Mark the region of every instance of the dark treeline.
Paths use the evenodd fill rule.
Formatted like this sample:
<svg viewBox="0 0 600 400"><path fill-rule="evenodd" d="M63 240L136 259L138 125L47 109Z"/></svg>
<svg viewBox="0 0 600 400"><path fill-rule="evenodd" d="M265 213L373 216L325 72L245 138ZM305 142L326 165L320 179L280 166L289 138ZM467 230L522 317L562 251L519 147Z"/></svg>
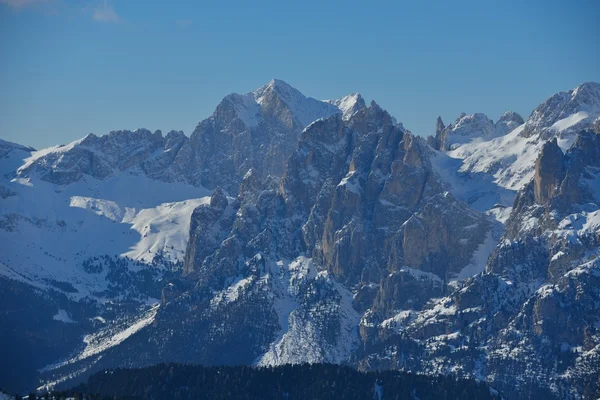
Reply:
<svg viewBox="0 0 600 400"><path fill-rule="evenodd" d="M161 364L140 369L119 369L100 372L90 377L87 383L74 388L68 395L83 399L126 399L171 400L182 399L331 399L418 399L422 400L465 399L498 399L486 384L467 379L458 379L450 377L433 377L394 371L373 372L363 373L348 367L330 364L287 365L276 367L255 368L246 366L219 366L212 367L176 364Z"/></svg>

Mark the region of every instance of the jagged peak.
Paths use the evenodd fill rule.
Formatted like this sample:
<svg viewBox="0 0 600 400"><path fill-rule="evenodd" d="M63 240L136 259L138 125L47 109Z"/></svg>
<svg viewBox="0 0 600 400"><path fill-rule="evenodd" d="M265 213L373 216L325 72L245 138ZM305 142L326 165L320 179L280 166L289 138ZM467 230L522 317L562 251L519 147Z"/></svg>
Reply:
<svg viewBox="0 0 600 400"><path fill-rule="evenodd" d="M537 107L531 114L525 124L522 134L522 136L529 137L537 134L541 134L543 138L548 138L556 134L560 134L590 128L595 118L600 116L600 84L593 82L585 82L570 90L555 93Z"/></svg>
<svg viewBox="0 0 600 400"><path fill-rule="evenodd" d="M519 124L520 125L524 123L525 122L521 115L516 112L512 111L507 111L503 113L498 121L499 122L514 122Z"/></svg>
<svg viewBox="0 0 600 400"><path fill-rule="evenodd" d="M370 108L376 110L382 110L382 108L374 101L376 100L372 100L370 103L369 109Z"/></svg>
<svg viewBox="0 0 600 400"><path fill-rule="evenodd" d="M589 81L590 82L585 82L579 85L571 91L572 93L572 97L575 97L582 94L594 92L596 95L600 95L600 83Z"/></svg>
<svg viewBox="0 0 600 400"><path fill-rule="evenodd" d="M438 116L436 122L436 132L441 132L444 128L445 130L445 125L441 117L442 116Z"/></svg>
<svg viewBox="0 0 600 400"><path fill-rule="evenodd" d="M453 134L467 135L476 134L488 135L488 130L493 126L493 122L485 113L475 113L471 114L461 113L454 124L450 124L447 128L453 131ZM473 129L478 131L473 133Z"/></svg>
<svg viewBox="0 0 600 400"><path fill-rule="evenodd" d="M296 97L307 98L300 91L296 89L286 82L282 80L278 79L273 79L268 83L252 92L254 95L256 102L260 104L264 101L266 97L265 94L272 92L276 93L280 96L288 100Z"/></svg>
<svg viewBox="0 0 600 400"><path fill-rule="evenodd" d="M16 149L17 149L31 152L36 151L33 147L27 146L22 145L17 143L11 142L1 139L0 140L0 148L9 150Z"/></svg>
<svg viewBox="0 0 600 400"><path fill-rule="evenodd" d="M341 98L330 100L324 100L324 102L328 103L338 108L342 113L344 120L348 120L358 111L366 107L365 99L358 93L352 93Z"/></svg>

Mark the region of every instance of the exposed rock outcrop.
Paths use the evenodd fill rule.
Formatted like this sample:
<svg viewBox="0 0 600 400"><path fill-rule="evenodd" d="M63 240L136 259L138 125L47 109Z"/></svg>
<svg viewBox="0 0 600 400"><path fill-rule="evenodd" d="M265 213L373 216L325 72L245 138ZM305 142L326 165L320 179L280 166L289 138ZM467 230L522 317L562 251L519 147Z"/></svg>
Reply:
<svg viewBox="0 0 600 400"><path fill-rule="evenodd" d="M564 157L562 150L558 147L557 140L553 139L545 144L535 164L534 185L534 191L535 199L538 204L544 204L552 199L564 177L565 172Z"/></svg>

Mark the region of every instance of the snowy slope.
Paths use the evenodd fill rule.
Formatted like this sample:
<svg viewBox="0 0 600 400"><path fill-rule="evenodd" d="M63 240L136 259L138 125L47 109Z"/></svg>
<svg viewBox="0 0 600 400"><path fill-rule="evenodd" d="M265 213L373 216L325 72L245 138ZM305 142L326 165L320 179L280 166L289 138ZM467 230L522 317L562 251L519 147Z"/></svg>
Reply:
<svg viewBox="0 0 600 400"><path fill-rule="evenodd" d="M570 91L557 93L537 107L526 122L504 135L488 140L479 136L470 137L447 153L450 157L463 160L460 171L466 173L484 173L492 175L496 184L508 190L517 191L530 181L533 176L534 163L545 142L553 137L557 137L559 146L565 151L573 144L576 134L581 130L590 128L596 119L600 118L600 85L596 83L585 83Z"/></svg>
<svg viewBox="0 0 600 400"><path fill-rule="evenodd" d="M11 195L1 201L0 216L0 274L15 279L41 287L46 287L49 281L69 282L77 291L76 297L88 295L105 287L103 274L89 274L82 269L81 263L91 257L106 255L125 257L149 263L159 253L172 262L182 261L187 241L190 217L194 208L208 200L206 189L179 183L168 183L156 181L143 176L136 176L123 173L104 180L87 177L66 186L58 186L34 177L25 179L14 177L15 166L20 163L25 164L48 153L48 149L31 153L16 147L8 156L1 159L0 183Z"/></svg>
<svg viewBox="0 0 600 400"><path fill-rule="evenodd" d="M352 352L359 344L357 328L360 317L352 305L352 293L325 271L317 272L312 260L304 257L299 257L291 262L279 261L273 265L272 284L275 294L274 307L279 318L281 329L276 338L269 346L268 350L256 361L256 365L277 365L306 362L310 363L325 362L342 363L348 361ZM339 318L341 326L340 335L333 344L327 343L322 336L316 323L311 318L307 319L302 315L307 311L301 306L302 300L299 296L304 286L312 282L329 285L340 297L339 303L321 305L335 308L335 316Z"/></svg>

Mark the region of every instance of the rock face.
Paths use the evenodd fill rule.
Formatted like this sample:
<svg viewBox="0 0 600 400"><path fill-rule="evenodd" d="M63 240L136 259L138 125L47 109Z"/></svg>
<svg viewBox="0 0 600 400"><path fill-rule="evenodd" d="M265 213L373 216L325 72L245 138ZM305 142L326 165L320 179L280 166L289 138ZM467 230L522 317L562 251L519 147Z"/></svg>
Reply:
<svg viewBox="0 0 600 400"><path fill-rule="evenodd" d="M598 325L598 303L600 292L596 286L600 267L598 258L600 201L597 153L600 149L600 135L585 130L579 134L573 147L564 156L554 140L546 144L538 160L534 179L518 193L512 213L506 224L506 232L489 259L485 272L472 278L456 291L436 302L426 305L423 311L415 313L413 308L406 309L379 326L370 336L385 338L385 353L393 357L382 356L379 340L372 339L373 349L359 357L359 365L382 368L407 368L433 372L451 371L484 376L510 398L528 398L530 392L542 397L585 398L600 390L597 380L600 338L596 329L585 328ZM370 329L368 324L363 330L366 334Z"/></svg>
<svg viewBox="0 0 600 400"><path fill-rule="evenodd" d="M563 179L565 170L563 151L558 146L556 138L545 144L535 164L534 185L534 191L535 199L538 204L544 204L554 197L554 195Z"/></svg>
<svg viewBox="0 0 600 400"><path fill-rule="evenodd" d="M267 85L255 91L242 96L235 94L228 96L220 103L212 117L200 123L189 139L197 152L198 166L201 183L209 189L222 184L230 193L235 193L239 184L246 173L251 168L261 180L270 175L280 177L288 158L293 151L301 131L312 121L342 112L335 105L306 97L283 81L273 80Z"/></svg>

